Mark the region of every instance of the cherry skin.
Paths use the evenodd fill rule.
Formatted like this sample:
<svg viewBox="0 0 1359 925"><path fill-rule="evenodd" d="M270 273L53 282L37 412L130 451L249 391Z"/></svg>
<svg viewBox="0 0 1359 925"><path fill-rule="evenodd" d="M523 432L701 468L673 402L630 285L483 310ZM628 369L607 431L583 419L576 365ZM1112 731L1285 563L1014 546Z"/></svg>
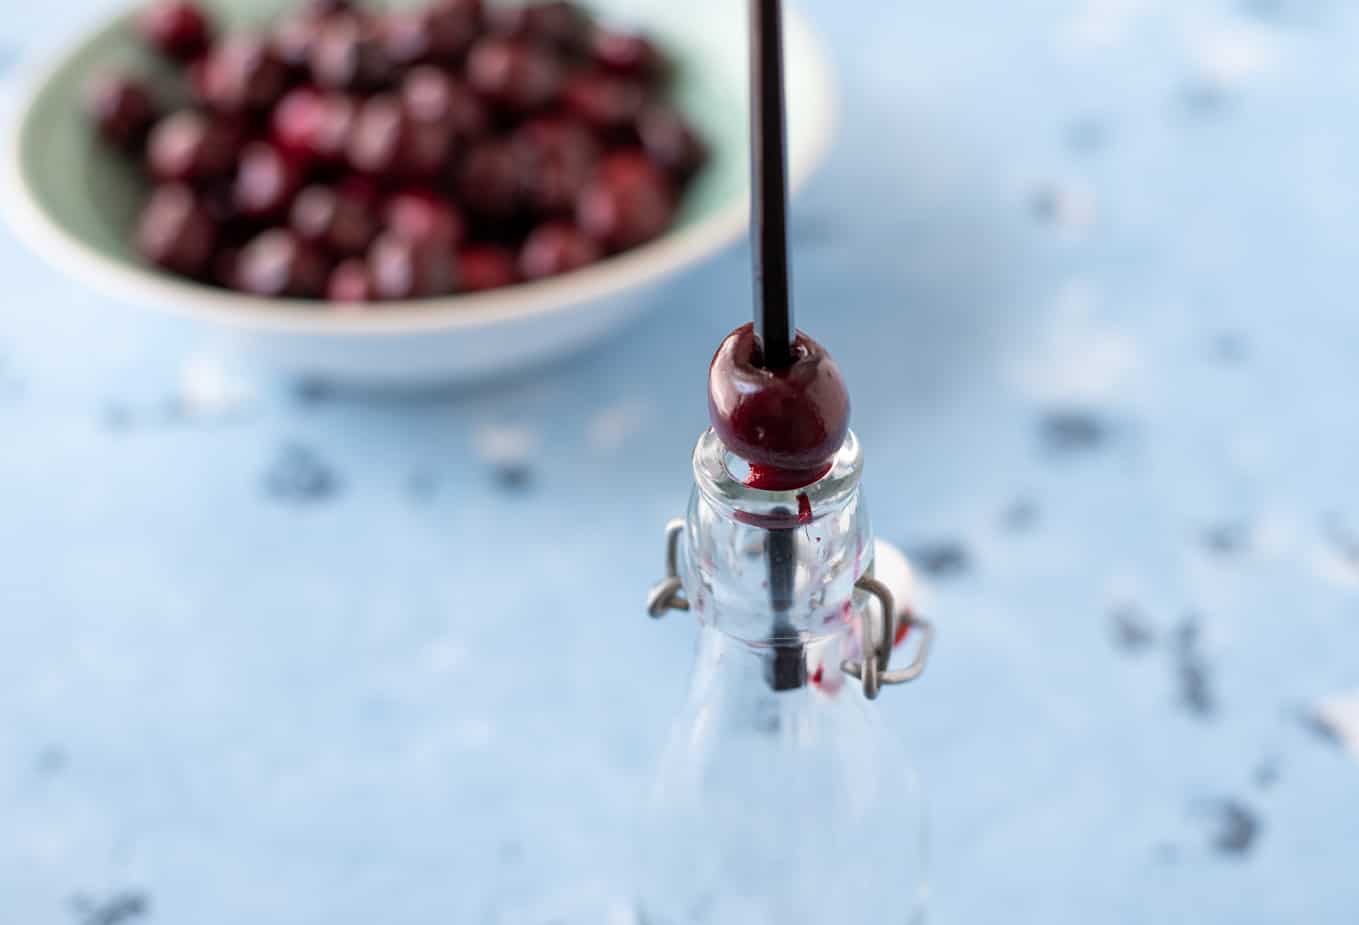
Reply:
<svg viewBox="0 0 1359 925"><path fill-rule="evenodd" d="M489 125L489 116L481 100L464 84L435 67L421 66L410 70L401 84L401 101L408 118L417 125L432 125L451 135L453 142L464 144L485 135Z"/></svg>
<svg viewBox="0 0 1359 925"><path fill-rule="evenodd" d="M552 222L539 227L532 232L524 243L519 259L519 271L525 279L536 280L571 272L597 262L602 256L600 248L592 239L570 224L563 222Z"/></svg>
<svg viewBox="0 0 1359 925"><path fill-rule="evenodd" d="M384 211L385 228L398 236L422 244L452 252L462 241L465 227L463 218L454 206L428 189L413 188L396 193L387 201Z"/></svg>
<svg viewBox="0 0 1359 925"><path fill-rule="evenodd" d="M460 290L466 292L480 292L508 286L519 281L514 255L508 249L493 245L478 244L465 247L457 253L457 266Z"/></svg>
<svg viewBox="0 0 1359 925"><path fill-rule="evenodd" d="M590 45L591 58L599 66L609 71L650 82L661 81L669 71L669 63L654 43L642 35L615 31L599 27L593 33Z"/></svg>
<svg viewBox="0 0 1359 925"><path fill-rule="evenodd" d="M709 370L709 408L712 425L725 446L752 466L753 487L779 491L800 489L824 476L848 434L850 407L848 393L837 365L821 345L799 331L793 346L794 364L784 369L772 370L762 367L753 325L748 324L732 332L719 346Z"/></svg>
<svg viewBox="0 0 1359 925"><path fill-rule="evenodd" d="M467 64L467 80L472 89L494 105L516 112L527 112L544 108L557 100L562 92L564 77L562 65L552 53L527 42L492 37L480 40L470 51Z"/></svg>
<svg viewBox="0 0 1359 925"><path fill-rule="evenodd" d="M355 121L358 107L353 98L339 94L325 94L306 86L289 91L273 110L270 120L271 138L278 147L299 163L334 164L343 159Z"/></svg>
<svg viewBox="0 0 1359 925"><path fill-rule="evenodd" d="M628 128L634 123L646 102L646 89L642 84L631 78L602 72L586 72L574 76L565 86L563 97L566 107L600 132L616 134Z"/></svg>
<svg viewBox="0 0 1359 925"><path fill-rule="evenodd" d="M461 166L457 184L459 202L471 213L484 221L502 223L510 221L519 213L522 202L519 161L515 147L508 142L486 141L472 148Z"/></svg>
<svg viewBox="0 0 1359 925"><path fill-rule="evenodd" d="M541 118L522 124L512 138L519 159L522 182L528 205L543 215L571 214L578 191L590 180L600 156L599 146L589 128L580 120L563 116Z"/></svg>
<svg viewBox="0 0 1359 925"><path fill-rule="evenodd" d="M277 228L263 232L250 241L240 253L235 274L236 285L243 291L265 297L318 298L323 294L329 273L327 263L320 251L286 229Z"/></svg>
<svg viewBox="0 0 1359 925"><path fill-rule="evenodd" d="M667 177L643 152L626 150L612 154L602 163L593 181L581 191L577 203L577 222L585 232L615 251L632 248L655 238L669 227L675 211L675 197Z"/></svg>
<svg viewBox="0 0 1359 925"><path fill-rule="evenodd" d="M214 47L199 64L197 92L208 106L227 113L264 110L276 103L286 90L289 78L287 65L276 56L270 44L252 37L241 36L228 39Z"/></svg>
<svg viewBox="0 0 1359 925"><path fill-rule="evenodd" d="M441 0L430 6L415 10L394 12L386 18L384 33L388 57L400 67L423 63L453 65L464 55L479 35L482 12L479 0Z"/></svg>
<svg viewBox="0 0 1359 925"><path fill-rule="evenodd" d="M268 142L256 141L243 148L234 184L233 205L242 216L255 219L273 218L285 213L302 180L301 170L276 147Z"/></svg>
<svg viewBox="0 0 1359 925"><path fill-rule="evenodd" d="M391 95L380 95L369 98L359 108L348 140L347 151L348 163L355 170L373 176L384 176L396 173L401 165L408 140L408 127L399 99Z"/></svg>
<svg viewBox="0 0 1359 925"><path fill-rule="evenodd" d="M149 7L139 16L137 24L142 37L152 48L178 61L189 61L201 55L209 46L213 38L214 28L207 15L197 4L183 0L161 0Z"/></svg>
<svg viewBox="0 0 1359 925"><path fill-rule="evenodd" d="M353 16L339 16L323 21L310 49L310 68L312 79L319 85L328 89L360 92L382 89L390 83L395 75L395 67L388 54L383 37L375 24Z"/></svg>
<svg viewBox="0 0 1359 925"><path fill-rule="evenodd" d="M589 16L579 7L563 0L496 7L492 15L492 29L497 33L535 42L563 53L574 55L583 51L588 43L590 28Z"/></svg>
<svg viewBox="0 0 1359 925"><path fill-rule="evenodd" d="M85 86L83 100L86 113L102 137L112 145L127 150L133 150L143 143L158 114L156 103L146 83L136 78L114 74L98 75Z"/></svg>
<svg viewBox="0 0 1359 925"><path fill-rule="evenodd" d="M333 269L327 282L326 297L331 302L349 304L364 303L375 301L376 291L368 265L363 259L351 258L340 263Z"/></svg>
<svg viewBox="0 0 1359 925"><path fill-rule="evenodd" d="M659 103L653 103L642 110L637 118L636 129L644 149L655 162L681 182L687 181L703 166L708 156L707 149L683 117L672 107Z"/></svg>
<svg viewBox="0 0 1359 925"><path fill-rule="evenodd" d="M152 129L147 144L147 167L154 178L167 181L199 181L208 180L228 174L234 166L240 149L241 135L238 125L231 121L217 118L189 110L182 110L159 121Z"/></svg>
<svg viewBox="0 0 1359 925"><path fill-rule="evenodd" d="M423 242L417 243L388 231L379 235L368 252L368 263L376 297L381 300L399 300L440 296L454 291L456 284L455 266L452 256L447 250Z"/></svg>
<svg viewBox="0 0 1359 925"><path fill-rule="evenodd" d="M357 256L363 254L377 232L370 200L351 191L314 184L302 190L294 199L290 214L290 228L303 239L340 256Z"/></svg>
<svg viewBox="0 0 1359 925"><path fill-rule="evenodd" d="M217 228L208 211L187 185L171 184L157 188L150 197L139 219L135 235L136 248L150 263L177 274L192 277L201 276L210 267L217 239Z"/></svg>

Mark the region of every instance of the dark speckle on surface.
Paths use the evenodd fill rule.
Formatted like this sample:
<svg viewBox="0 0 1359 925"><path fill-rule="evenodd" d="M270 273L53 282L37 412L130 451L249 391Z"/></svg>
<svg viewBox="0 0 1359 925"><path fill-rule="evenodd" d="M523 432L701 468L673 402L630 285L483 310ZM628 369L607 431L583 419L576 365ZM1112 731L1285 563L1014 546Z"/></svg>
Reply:
<svg viewBox="0 0 1359 925"><path fill-rule="evenodd" d="M1036 524L1039 518L1039 506L1032 498L1023 497L1013 500L1000 514L1000 524L1009 533L1022 533L1031 530Z"/></svg>
<svg viewBox="0 0 1359 925"><path fill-rule="evenodd" d="M796 216L792 219L790 230L790 239L795 246L810 248L823 247L834 243L841 233L836 221L827 214L817 213Z"/></svg>
<svg viewBox="0 0 1359 925"><path fill-rule="evenodd" d="M913 546L907 554L911 563L922 572L932 577L939 578L955 577L965 573L971 568L971 557L967 549L961 542L954 540L939 540Z"/></svg>
<svg viewBox="0 0 1359 925"><path fill-rule="evenodd" d="M1046 451L1055 455L1065 455L1091 451L1101 448L1109 439L1109 428L1102 418L1090 411L1078 409L1055 409L1044 413L1039 419L1038 430L1040 441Z"/></svg>
<svg viewBox="0 0 1359 925"><path fill-rule="evenodd" d="M1243 522L1224 522L1206 527L1199 536L1203 550L1216 557L1225 558L1233 557L1245 550L1249 542L1249 529Z"/></svg>
<svg viewBox="0 0 1359 925"><path fill-rule="evenodd" d="M78 925L119 925L140 920L148 916L150 911L150 900L147 894L138 890L126 890L114 894L102 900L96 900L79 894L71 899L71 909Z"/></svg>
<svg viewBox="0 0 1359 925"><path fill-rule="evenodd" d="M1074 153L1085 155L1098 152L1108 144L1109 133L1104 121L1092 114L1072 119L1066 126L1063 132L1063 137L1067 148Z"/></svg>
<svg viewBox="0 0 1359 925"><path fill-rule="evenodd" d="M1125 603L1112 608L1109 613L1114 643L1123 652L1133 654L1145 651L1155 642L1155 633L1145 612L1137 604Z"/></svg>
<svg viewBox="0 0 1359 925"><path fill-rule="evenodd" d="M1220 114L1226 107L1228 100L1227 91L1219 84L1202 76L1185 81L1179 92L1179 101L1185 112L1194 117L1210 117Z"/></svg>
<svg viewBox="0 0 1359 925"><path fill-rule="evenodd" d="M1359 532L1349 525L1341 515L1333 512L1325 517L1323 523L1323 532L1325 540L1334 553L1351 566L1359 571Z"/></svg>
<svg viewBox="0 0 1359 925"><path fill-rule="evenodd" d="M53 776L63 771L68 762L68 757L64 749L56 745L50 745L45 747L38 753L35 764L37 772L40 776L47 777Z"/></svg>
<svg viewBox="0 0 1359 925"><path fill-rule="evenodd" d="M265 472L263 479L263 489L268 496L281 501L296 503L316 503L328 500L337 494L341 487L340 479L330 465L308 447L296 443L283 445Z"/></svg>
<svg viewBox="0 0 1359 925"><path fill-rule="evenodd" d="M0 78L7 76L11 73L21 57L21 52L18 46L10 42L0 40Z"/></svg>
<svg viewBox="0 0 1359 925"><path fill-rule="evenodd" d="M1294 715L1299 726L1318 741L1338 747L1343 744L1338 732L1315 708L1304 707L1296 710Z"/></svg>
<svg viewBox="0 0 1359 925"><path fill-rule="evenodd" d="M427 469L418 469L410 473L406 481L406 494L413 502L422 504L430 501L437 495L439 488L439 483L435 474Z"/></svg>
<svg viewBox="0 0 1359 925"><path fill-rule="evenodd" d="M1257 764L1252 774L1252 779L1257 788L1261 790L1269 790L1279 781L1281 770L1281 765L1279 757L1272 755L1264 758Z"/></svg>
<svg viewBox="0 0 1359 925"><path fill-rule="evenodd" d="M1174 663L1180 704L1187 712L1199 718L1211 718L1217 711L1218 706L1212 690L1210 669L1201 652L1199 617L1191 613L1176 631L1174 641Z"/></svg>
<svg viewBox="0 0 1359 925"><path fill-rule="evenodd" d="M1056 219L1059 209L1059 193L1056 188L1050 185L1043 185L1033 191L1029 199L1029 209L1034 218L1048 223Z"/></svg>
<svg viewBox="0 0 1359 925"><path fill-rule="evenodd" d="M1262 823L1258 815L1251 807L1236 799L1225 799L1212 806L1213 827L1210 837L1210 847L1219 855L1238 858L1250 854L1262 830Z"/></svg>
<svg viewBox="0 0 1359 925"><path fill-rule="evenodd" d="M116 401L107 402L102 411L101 418L104 428L113 433L124 433L132 428L134 421L131 409L124 403Z"/></svg>
<svg viewBox="0 0 1359 925"><path fill-rule="evenodd" d="M298 381L293 388L293 396L301 405L314 405L332 399L335 394L335 388L329 383L320 379L311 378Z"/></svg>
<svg viewBox="0 0 1359 925"><path fill-rule="evenodd" d="M492 472L493 481L496 487L503 491L514 492L525 490L533 483L533 470L526 462L503 462L494 466Z"/></svg>
<svg viewBox="0 0 1359 925"><path fill-rule="evenodd" d="M1225 365L1234 366L1241 365L1246 359L1248 355L1248 345L1245 337L1241 333L1233 331L1223 331L1213 337L1210 347L1212 358Z"/></svg>

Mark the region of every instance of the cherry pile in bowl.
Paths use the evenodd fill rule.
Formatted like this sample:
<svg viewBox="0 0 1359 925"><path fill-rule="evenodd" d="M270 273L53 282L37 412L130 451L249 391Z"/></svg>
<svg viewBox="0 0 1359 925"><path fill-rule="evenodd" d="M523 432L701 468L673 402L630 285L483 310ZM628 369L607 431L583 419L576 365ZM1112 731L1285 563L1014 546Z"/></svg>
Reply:
<svg viewBox="0 0 1359 925"><path fill-rule="evenodd" d="M177 85L124 72L100 73L86 87L86 112L104 141L139 161L151 189L133 233L136 247L146 261L174 274L260 296L325 300L344 306L481 291L570 272L657 238L672 224L681 195L706 159L705 145L683 115L665 99L672 65L645 35L609 29L569 1L495 7L478 0L437 0L426 6L385 10L361 8L343 0L311 0L261 31L222 34L207 12L189 0L159 0L134 20L142 41L179 68Z"/></svg>

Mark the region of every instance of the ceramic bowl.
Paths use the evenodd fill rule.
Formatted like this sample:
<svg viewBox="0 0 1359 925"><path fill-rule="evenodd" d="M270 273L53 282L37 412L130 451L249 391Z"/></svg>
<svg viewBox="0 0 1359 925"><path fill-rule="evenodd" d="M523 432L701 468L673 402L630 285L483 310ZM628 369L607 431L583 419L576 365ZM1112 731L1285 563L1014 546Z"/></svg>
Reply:
<svg viewBox="0 0 1359 925"><path fill-rule="evenodd" d="M59 53L30 80L8 134L3 187L6 210L17 233L57 267L124 303L179 314L228 347L238 362L282 373L363 385L406 385L473 380L525 367L589 345L647 309L663 282L739 239L749 224L745 5L724 0L600 0L590 5L601 17L650 30L679 62L675 96L712 145L712 161L688 192L674 229L650 244L570 275L496 291L385 305L363 313L335 313L315 303L255 298L178 279L145 266L129 247L129 231L145 188L133 167L99 143L80 113L79 96L91 73L116 64L154 72L165 67L139 48L125 12L95 27ZM809 176L828 150L833 124L833 89L827 59L806 20L790 9L786 23L790 177L795 189ZM286 0L207 0L218 19L235 26L268 21L288 5Z"/></svg>

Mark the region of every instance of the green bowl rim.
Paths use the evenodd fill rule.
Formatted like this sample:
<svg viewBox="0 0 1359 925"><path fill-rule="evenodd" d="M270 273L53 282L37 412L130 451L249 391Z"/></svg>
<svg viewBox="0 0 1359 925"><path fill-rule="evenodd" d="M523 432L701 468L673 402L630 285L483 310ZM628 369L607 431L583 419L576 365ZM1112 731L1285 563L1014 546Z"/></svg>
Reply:
<svg viewBox="0 0 1359 925"><path fill-rule="evenodd" d="M408 334L413 332L481 327L530 317L604 299L658 280L714 254L740 237L749 225L749 195L739 196L692 224L668 233L651 243L566 276L489 292L408 301L373 312L316 311L314 302L256 297L178 279L98 252L58 224L36 198L26 176L21 154L31 130L35 105L58 74L108 32L124 22L130 11L124 8L100 20L38 61L26 79L4 131L0 200L12 228L40 256L108 292L176 314L229 326L279 332L339 335ZM837 117L834 78L824 46L803 14L791 9L785 14L786 50L804 52L796 63L810 74L808 98L799 101L806 131L789 137L790 188L798 191L825 159L831 146Z"/></svg>

